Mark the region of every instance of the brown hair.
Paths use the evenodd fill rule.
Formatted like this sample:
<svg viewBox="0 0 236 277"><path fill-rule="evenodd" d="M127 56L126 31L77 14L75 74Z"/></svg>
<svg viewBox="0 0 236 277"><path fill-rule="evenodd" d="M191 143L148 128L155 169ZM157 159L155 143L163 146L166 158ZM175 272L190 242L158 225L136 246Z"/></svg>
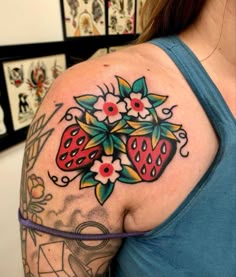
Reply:
<svg viewBox="0 0 236 277"><path fill-rule="evenodd" d="M180 32L190 25L198 16L206 0L146 0L145 4L142 10L142 27L143 31L139 37L137 42L139 43L144 42L154 37L166 36L176 34Z"/></svg>

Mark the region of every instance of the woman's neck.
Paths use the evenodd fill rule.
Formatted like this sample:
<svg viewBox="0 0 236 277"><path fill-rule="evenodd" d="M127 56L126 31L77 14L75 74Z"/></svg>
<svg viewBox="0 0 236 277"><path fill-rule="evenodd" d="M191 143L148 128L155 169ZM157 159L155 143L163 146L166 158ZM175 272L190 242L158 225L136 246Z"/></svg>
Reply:
<svg viewBox="0 0 236 277"><path fill-rule="evenodd" d="M198 57L200 61L204 64L209 60L221 60L230 67L236 67L236 36L235 32L236 22L236 0L207 0L205 5L201 14L195 23L190 26L187 30L180 34L180 38L181 37L185 43L189 45Z"/></svg>
<svg viewBox="0 0 236 277"><path fill-rule="evenodd" d="M191 25L188 29L180 34L180 38L189 46L198 58L218 88L235 117L236 117L236 59L236 36L235 32L236 26L236 0L207 0L206 5L205 5L201 14L195 23Z"/></svg>

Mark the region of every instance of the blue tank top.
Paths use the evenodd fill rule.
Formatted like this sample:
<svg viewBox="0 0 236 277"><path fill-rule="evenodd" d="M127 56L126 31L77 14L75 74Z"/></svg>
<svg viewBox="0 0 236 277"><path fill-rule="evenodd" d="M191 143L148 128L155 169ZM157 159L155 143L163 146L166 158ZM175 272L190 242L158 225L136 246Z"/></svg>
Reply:
<svg viewBox="0 0 236 277"><path fill-rule="evenodd" d="M124 243L116 258L115 277L181 277L185 276L198 277L229 277L236 276L236 121L218 90L196 57L184 43L175 37L156 39L149 42L160 47L170 56L184 76L203 107L219 139L219 148L213 163L191 193L170 217L161 225L139 237L132 237L125 239Z"/></svg>

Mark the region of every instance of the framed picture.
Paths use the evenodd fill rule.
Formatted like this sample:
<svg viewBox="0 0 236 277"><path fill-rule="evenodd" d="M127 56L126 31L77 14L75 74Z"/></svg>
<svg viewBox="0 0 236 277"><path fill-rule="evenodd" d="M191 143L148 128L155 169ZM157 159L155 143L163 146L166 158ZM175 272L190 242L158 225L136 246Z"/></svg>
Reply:
<svg viewBox="0 0 236 277"><path fill-rule="evenodd" d="M136 20L135 19L136 1L134 0L109 0L107 1L108 17L108 34L111 35L117 35L134 34L135 32L135 24Z"/></svg>
<svg viewBox="0 0 236 277"><path fill-rule="evenodd" d="M43 51L38 44L31 47L31 50L36 50L23 55L8 57L0 57L0 117L0 150L4 149L9 146L22 140L26 137L27 130L39 106L48 90L54 81L67 67L66 54L62 52L58 54L58 49L51 47L51 51ZM15 45L16 52L17 54L17 48Z"/></svg>
<svg viewBox="0 0 236 277"><path fill-rule="evenodd" d="M64 38L82 37L106 35L106 25L105 2L107 0L61 0L62 19L64 34Z"/></svg>
<svg viewBox="0 0 236 277"><path fill-rule="evenodd" d="M141 23L141 16L145 2L147 0L137 0L136 16L136 34L140 34L142 32Z"/></svg>

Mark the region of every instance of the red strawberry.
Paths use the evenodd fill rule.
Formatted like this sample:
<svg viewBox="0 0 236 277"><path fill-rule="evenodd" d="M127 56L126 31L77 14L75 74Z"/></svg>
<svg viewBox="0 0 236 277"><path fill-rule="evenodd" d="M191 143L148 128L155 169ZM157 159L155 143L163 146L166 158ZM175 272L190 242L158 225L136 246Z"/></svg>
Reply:
<svg viewBox="0 0 236 277"><path fill-rule="evenodd" d="M102 152L102 148L100 145L89 148L90 149L85 149L86 145L90 139L90 136L84 131L80 127L77 123L68 127L64 132L62 136L60 146L57 154L56 161L59 168L65 171L71 171L83 168L93 163L93 161L101 156Z"/></svg>
<svg viewBox="0 0 236 277"><path fill-rule="evenodd" d="M177 142L171 139L161 137L154 149L153 149L151 140L151 136L146 136L132 136L128 139L127 144L127 153L129 158L132 162L136 169L140 177L145 181L153 181L157 179L162 173L175 154L176 150L176 146Z"/></svg>

